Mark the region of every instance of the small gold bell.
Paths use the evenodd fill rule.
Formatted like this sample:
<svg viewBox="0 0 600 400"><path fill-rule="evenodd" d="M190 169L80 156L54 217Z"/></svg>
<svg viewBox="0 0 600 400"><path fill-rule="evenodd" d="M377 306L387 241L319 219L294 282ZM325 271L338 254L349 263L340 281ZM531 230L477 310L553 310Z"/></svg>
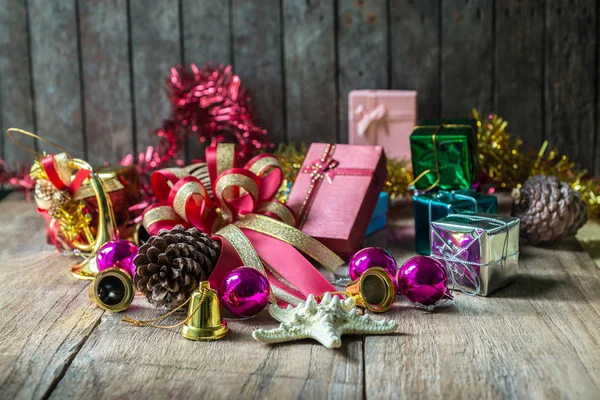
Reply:
<svg viewBox="0 0 600 400"><path fill-rule="evenodd" d="M192 293L188 311L188 322L183 325L181 333L186 338L192 340L216 340L225 336L228 331L227 323L221 319L219 301L216 290L211 289L208 281L202 281L198 289Z"/></svg>
<svg viewBox="0 0 600 400"><path fill-rule="evenodd" d="M133 300L135 294L131 276L126 272L119 268L113 267L98 273L89 289L89 298L100 307L108 311L115 312L121 312L128 308Z"/></svg>
<svg viewBox="0 0 600 400"><path fill-rule="evenodd" d="M395 287L393 282L389 275L383 268L378 267L374 267L367 270L356 280L349 283L346 289L347 296L354 298L357 306L367 309L374 312L383 312L387 311L392 307L395 297Z"/></svg>

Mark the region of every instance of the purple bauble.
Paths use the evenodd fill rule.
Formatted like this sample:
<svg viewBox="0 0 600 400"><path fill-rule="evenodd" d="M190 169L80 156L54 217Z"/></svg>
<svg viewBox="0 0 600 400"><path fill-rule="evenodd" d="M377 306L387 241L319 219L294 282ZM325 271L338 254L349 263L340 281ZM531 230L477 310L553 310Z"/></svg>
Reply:
<svg viewBox="0 0 600 400"><path fill-rule="evenodd" d="M270 286L266 277L254 268L244 266L236 268L229 273L222 282L220 290L222 302L229 311L235 315L241 317L248 317L256 315L265 308L270 298Z"/></svg>
<svg viewBox="0 0 600 400"><path fill-rule="evenodd" d="M133 277L135 273L135 267L132 262L139 249L130 242L126 240L116 240L105 243L100 249L96 255L97 266L99 271L102 271L112 267L118 267L129 273Z"/></svg>
<svg viewBox="0 0 600 400"><path fill-rule="evenodd" d="M397 288L396 276L398 272L398 268L396 262L391 254L387 251L381 248L375 247L368 247L360 250L352 256L349 262L349 274L351 279L354 280L358 279L365 271L373 267L382 267L390 276Z"/></svg>
<svg viewBox="0 0 600 400"><path fill-rule="evenodd" d="M414 303L418 303L424 306L433 306L442 300L451 297L448 287L448 277L446 271L441 263L435 259L425 256L417 256L411 258L404 263L400 269L398 276L398 294L402 295L410 301Z"/></svg>

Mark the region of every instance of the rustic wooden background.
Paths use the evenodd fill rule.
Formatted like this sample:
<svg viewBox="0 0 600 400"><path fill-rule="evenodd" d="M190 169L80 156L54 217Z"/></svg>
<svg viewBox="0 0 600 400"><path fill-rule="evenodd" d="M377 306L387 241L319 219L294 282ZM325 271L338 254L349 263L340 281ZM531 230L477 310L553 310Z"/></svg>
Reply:
<svg viewBox="0 0 600 400"><path fill-rule="evenodd" d="M347 93L353 89L365 88L418 89L420 117L466 115L472 107L497 111L511 122L512 131L522 136L527 146L537 148L545 138L591 170L600 173L599 90L598 66L600 5L594 0L183 0L0 0L0 123L3 129L13 126L31 130L68 147L73 153L95 163L118 160L123 154L139 151L156 142L152 132L170 112L163 84L171 66L181 63L230 63L254 95L257 112L274 141L347 141ZM2 154L10 164L27 157L2 134ZM196 143L188 144L187 158L198 152Z"/></svg>

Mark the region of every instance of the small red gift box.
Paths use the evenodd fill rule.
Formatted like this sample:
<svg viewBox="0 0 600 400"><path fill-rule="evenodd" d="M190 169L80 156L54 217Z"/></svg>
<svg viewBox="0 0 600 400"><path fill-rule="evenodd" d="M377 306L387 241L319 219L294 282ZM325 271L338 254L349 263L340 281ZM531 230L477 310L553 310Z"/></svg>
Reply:
<svg viewBox="0 0 600 400"><path fill-rule="evenodd" d="M363 239L387 175L385 154L381 146L365 146L315 143L311 145L301 169L291 190L287 204L298 215L298 226L304 233L317 239L343 258L347 259L360 248Z"/></svg>

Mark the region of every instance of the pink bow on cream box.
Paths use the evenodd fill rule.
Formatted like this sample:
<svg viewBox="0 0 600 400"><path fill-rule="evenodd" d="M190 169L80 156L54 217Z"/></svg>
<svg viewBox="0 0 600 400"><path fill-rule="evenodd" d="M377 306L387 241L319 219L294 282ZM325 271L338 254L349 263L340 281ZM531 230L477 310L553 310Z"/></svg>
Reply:
<svg viewBox="0 0 600 400"><path fill-rule="evenodd" d="M356 145L378 145L383 147L388 158L411 158L409 137L416 123L417 113L417 91L383 90L354 90L349 93L349 143Z"/></svg>

